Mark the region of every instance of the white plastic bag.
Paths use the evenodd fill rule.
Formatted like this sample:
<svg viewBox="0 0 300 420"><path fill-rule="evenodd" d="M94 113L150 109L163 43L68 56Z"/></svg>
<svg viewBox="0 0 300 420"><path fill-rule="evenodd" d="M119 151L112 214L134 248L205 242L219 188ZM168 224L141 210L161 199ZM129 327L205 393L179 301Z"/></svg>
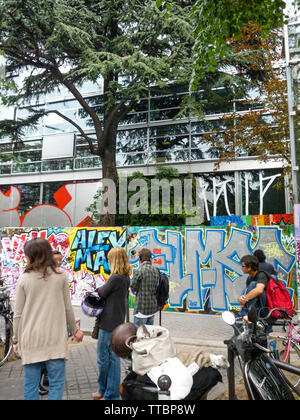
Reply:
<svg viewBox="0 0 300 420"><path fill-rule="evenodd" d="M158 366L170 358L174 357L176 354L176 349L167 329L160 326L143 325L137 329L137 338L135 342L131 344L132 350L132 367L133 371L140 375L144 375L152 368Z"/></svg>
<svg viewBox="0 0 300 420"><path fill-rule="evenodd" d="M167 375L171 378L170 397L171 400L178 400L183 399L190 393L193 383L193 378L192 374L196 373L200 367L195 368L195 364L191 364L191 370L182 363L177 357L175 357L168 360L159 366L152 368L147 374L152 381L157 385L158 380L161 375Z"/></svg>

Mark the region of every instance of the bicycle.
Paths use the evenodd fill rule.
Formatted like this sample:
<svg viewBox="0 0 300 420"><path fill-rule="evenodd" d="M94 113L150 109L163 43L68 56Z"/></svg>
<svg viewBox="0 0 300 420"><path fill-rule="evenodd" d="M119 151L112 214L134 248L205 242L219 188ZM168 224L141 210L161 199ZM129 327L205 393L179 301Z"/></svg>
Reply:
<svg viewBox="0 0 300 420"><path fill-rule="evenodd" d="M228 381L229 399L232 400L236 399L235 388L235 371L234 360L236 356L240 364L247 393L250 400L293 400L300 397L300 393L289 380L283 372L287 372L300 377L300 368L286 363L274 358L273 352L268 348L267 341L266 327L264 318L258 318L255 307L251 305L248 312L248 320L242 318L238 319L230 312L226 311L222 313L222 317L225 322L233 327L234 331L234 335L231 339L223 341L227 345L229 366L228 371Z"/></svg>
<svg viewBox="0 0 300 420"><path fill-rule="evenodd" d="M13 336L13 314L10 303L10 299L8 295L1 291L6 290L5 286L4 288L0 288L0 368L7 361L11 353L13 348L13 344L12 340Z"/></svg>
<svg viewBox="0 0 300 420"><path fill-rule="evenodd" d="M287 312L283 309L274 308L268 315L264 320L268 320L272 314L273 310L278 310L282 313L285 318L278 321L275 321L275 325L282 325L284 331L280 332L273 332L269 334L269 347L273 349L278 359L284 362L294 364L292 363L297 363L296 359L291 362L291 358L298 355L298 362L300 361L300 330L297 326L297 317L295 314L293 317L287 314ZM300 378L294 386L297 387L300 385Z"/></svg>

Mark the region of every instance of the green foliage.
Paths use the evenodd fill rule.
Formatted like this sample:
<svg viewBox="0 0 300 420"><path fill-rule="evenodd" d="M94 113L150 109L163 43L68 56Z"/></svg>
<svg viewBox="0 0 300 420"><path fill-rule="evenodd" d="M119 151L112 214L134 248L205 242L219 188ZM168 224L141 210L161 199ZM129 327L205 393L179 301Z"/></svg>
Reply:
<svg viewBox="0 0 300 420"><path fill-rule="evenodd" d="M216 71L221 61L229 54L230 45L229 39L233 40L237 40L241 37L243 29L249 24L254 23L260 26L263 30L263 35L267 35L272 28L282 25L284 21L284 14L285 2L281 0L218 0L214 1L210 0L195 0L191 12L190 16L193 26L193 30L195 42L193 50L194 60L194 72L191 86L194 90L205 74ZM157 0L156 5L162 12L167 17L171 16L173 11L173 0L165 1Z"/></svg>
<svg viewBox="0 0 300 420"><path fill-rule="evenodd" d="M171 80L188 80L191 70L190 48L192 44L191 27L184 9L190 9L187 2L182 8L178 0L174 6L172 16L166 21L159 13L153 1L128 0L124 1L116 0L112 2L108 0L97 1L87 0L27 0L26 2L18 0L4 0L0 5L0 48L4 51L7 61L7 73L29 71L17 95L7 97L7 104L22 104L49 92L63 85L77 95L74 86L79 86L85 81L97 82L103 76L105 99L104 109L108 120L112 116L117 119L132 107L135 100L144 95L150 85L155 84L164 86Z"/></svg>
<svg viewBox="0 0 300 420"><path fill-rule="evenodd" d="M283 10L286 4L281 0L270 0L266 1L256 0L218 0L216 3L209 0L197 0L192 11L192 17L194 21L195 29L195 43L194 47L195 63L195 77L192 86L196 86L199 79L208 71L215 71L221 59L225 57L228 52L229 46L228 39L232 38L236 40L240 37L244 28L250 23L255 23L263 28L265 36L272 28L283 24Z"/></svg>
<svg viewBox="0 0 300 420"><path fill-rule="evenodd" d="M148 210L146 215L138 211L136 215L129 211L125 214L117 214L115 221L117 226L129 225L134 226L181 226L186 224L186 217L189 216L182 207L182 211L179 215L176 206L176 197L174 193L174 189L171 186L170 193L170 213L165 215L162 206L162 190L160 191L158 207L155 211L151 201L151 190L153 186L151 182L154 178L159 181L166 180L171 183L174 180L180 180L183 188L184 184L184 179L187 176L181 176L176 169L171 167L157 166L155 177L149 177L138 171L135 172L126 180L128 188L126 197L120 197L120 177L118 180L116 202L116 208L119 209L119 199L126 200L128 209L130 201L139 190L130 191L129 188L131 182L135 180L142 180L147 186L148 197L146 199L148 203ZM99 206L102 195L101 188L94 197L94 201L86 210L91 213L91 216L97 226L101 216L99 213ZM195 184L193 190L195 192Z"/></svg>
<svg viewBox="0 0 300 420"><path fill-rule="evenodd" d="M7 105L19 107L38 102L39 98L62 88L67 89L80 104L81 110L91 123L88 128L95 132L96 139L94 143L85 131L86 126L80 126L78 122L55 110L36 113L32 107L27 118L19 122L7 120L1 123L2 135L10 135L13 141L19 141L22 137L26 126L34 126L42 116L50 112L54 112L73 126L89 144L90 153L100 156L102 163L102 174L104 178L117 179L116 158L115 159L117 125L134 107L139 98L145 97L151 86L166 87L170 82L188 84L192 73L192 61L191 52L193 41L191 22L188 17L193 3L192 0L177 0L173 2L171 14L167 20L158 10L153 0L25 0L2 0L0 4L0 50L5 53L7 75L22 74L22 83L16 92L4 92L4 100ZM98 83L103 91L102 116L97 112L83 96L79 90L84 82Z"/></svg>

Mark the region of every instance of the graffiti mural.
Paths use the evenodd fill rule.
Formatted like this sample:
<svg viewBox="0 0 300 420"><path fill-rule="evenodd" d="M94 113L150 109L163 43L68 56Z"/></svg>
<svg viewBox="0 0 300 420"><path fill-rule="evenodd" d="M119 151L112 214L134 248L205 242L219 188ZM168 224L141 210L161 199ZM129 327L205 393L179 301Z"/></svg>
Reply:
<svg viewBox="0 0 300 420"><path fill-rule="evenodd" d="M129 257L134 270L138 265L138 250L145 246L152 250L154 264L169 275L171 283L171 288L169 308L184 308L190 310L219 312L238 305L237 299L244 287L246 278L242 273L240 259L244 255L252 253L257 248L263 249L269 261L274 264L280 278L285 281L296 304L297 289L293 273L293 268L295 264L295 239L286 234L280 227L258 227L250 226L241 228L228 226L223 228L206 227L178 229L152 228L128 228L129 241L128 246Z"/></svg>
<svg viewBox="0 0 300 420"><path fill-rule="evenodd" d="M234 307L238 307L238 297L245 286L246 277L242 273L240 259L243 255L248 254L259 248L264 250L268 261L273 264L278 273L278 277L285 282L297 308L297 282L295 274L296 245L293 228L289 225L285 227L277 226L267 226L183 227L125 227L103 228L85 228L9 229L3 230L1 239L2 251L1 259L2 281L14 291L17 280L24 267L23 247L25 242L35 236L45 237L54 249L61 250L63 257L63 269L69 273L70 288L73 304L79 304L84 294L104 284L109 275L108 251L114 247L126 247L133 272L139 267L138 251L145 246L153 252L153 264L168 275L170 279L170 300L165 309L177 311L218 312ZM132 294L130 299L131 307L135 302Z"/></svg>
<svg viewBox="0 0 300 420"><path fill-rule="evenodd" d="M86 182L66 184L61 187L53 194L53 198L56 204L37 204L21 216L18 209L20 205L21 197L21 192L17 187L11 186L4 194L0 187L0 227L5 227L9 226L18 227L25 227L38 226L42 227L55 226L62 226L66 227L79 226L91 226L92 220L87 214L86 209L93 201L93 197L100 186L102 182L99 181L95 182Z"/></svg>
<svg viewBox="0 0 300 420"><path fill-rule="evenodd" d="M276 214L274 215L251 215L223 216L219 216L211 217L210 222L211 226L225 226L229 225L234 226L247 226L251 225L256 226L267 226L276 225L281 226L294 225L294 214Z"/></svg>
<svg viewBox="0 0 300 420"><path fill-rule="evenodd" d="M265 220L266 226L268 217L271 224L280 225L290 223L289 215L280 214L277 218L274 214L271 222L270 216L264 216L263 212L268 213L275 212L284 214L288 206L285 200L285 192L284 188L274 190L274 186L281 174L268 169L267 171L239 172L236 177L234 172L222 173L211 173L195 175L195 183L188 177L184 180L176 178L176 200L180 208L191 214L197 213L197 217L187 217L185 224L190 225L196 225L210 221L212 226L226 226L229 219L238 225L261 225L261 219ZM43 227L54 226L58 227L91 226L96 224L92 219L92 211L86 210L92 206L96 193L104 183L110 187L115 199L110 203L113 209L116 204L115 186L105 180L67 182L57 180L57 182L41 182L12 185L0 185L0 227L25 227L38 226ZM171 187L175 180L170 182L166 179L162 180L154 178L150 179L151 189L146 180L139 179L138 185L134 179L128 182L127 176L122 176L119 191L120 214L136 214L136 205L132 205L141 193L143 197L148 196L152 209L157 207L157 194L161 189L162 199L162 211L165 207L167 215L171 196ZM238 206L246 216L233 216ZM129 199L130 194L135 191L137 193ZM258 216L248 216L249 212ZM257 222L251 219L257 217ZM142 213L147 210L141 208ZM195 196L196 200L191 199Z"/></svg>
<svg viewBox="0 0 300 420"><path fill-rule="evenodd" d="M17 281L25 266L25 261L23 251L25 242L35 237L42 237L48 240L54 250L59 250L62 254L63 259L62 268L68 272L72 302L79 305L83 296L87 293L104 284L108 277L110 272L107 257L108 251L113 247L125 247L126 231L122 228L112 227L114 228L89 229L91 228L60 228L36 229L32 228L24 229L7 229L2 231L1 248L1 280L10 290L11 297L14 298Z"/></svg>

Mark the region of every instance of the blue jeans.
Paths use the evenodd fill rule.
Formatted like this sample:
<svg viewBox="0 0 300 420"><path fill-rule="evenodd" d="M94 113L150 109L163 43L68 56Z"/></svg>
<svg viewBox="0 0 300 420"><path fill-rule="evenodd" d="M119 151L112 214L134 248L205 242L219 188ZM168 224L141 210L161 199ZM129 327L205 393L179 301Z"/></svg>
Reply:
<svg viewBox="0 0 300 420"><path fill-rule="evenodd" d="M49 391L48 400L62 400L64 389L65 384L66 368L66 364L64 359L56 359L54 360L50 360L43 362L28 364L24 365L24 400L39 400L39 391L38 389L40 381L42 368L46 365L46 368L48 372L49 386Z"/></svg>
<svg viewBox="0 0 300 420"><path fill-rule="evenodd" d="M248 311L251 305L255 306L258 317L265 317L268 313L268 305L267 300L266 293L264 290L263 294L247 302L240 313L241 316L244 316L248 314ZM249 283L249 285L247 289L247 294L251 291L256 288L257 283L254 281ZM268 334L273 331L272 330L272 326L268 325L266 328L266 333Z"/></svg>
<svg viewBox="0 0 300 420"><path fill-rule="evenodd" d="M246 303L240 313L241 316L247 315L249 310L250 306L254 305L256 309L258 317L266 316L268 312L267 308L268 308L265 290L262 295L260 295ZM246 290L246 293L248 293L254 289L255 289L257 284L256 281L251 281ZM245 291L243 291L244 295Z"/></svg>
<svg viewBox="0 0 300 420"><path fill-rule="evenodd" d="M99 372L98 383L99 386L98 391L104 398L106 400L118 400L120 397L120 381L121 377L120 360L118 356L114 353L111 347L110 343L112 332L105 331L100 329L99 331L97 349L97 360Z"/></svg>
<svg viewBox="0 0 300 420"><path fill-rule="evenodd" d="M138 317L134 316L134 324L137 328L138 327L142 325L154 325L154 320L155 316L153 314L153 316L145 318Z"/></svg>

